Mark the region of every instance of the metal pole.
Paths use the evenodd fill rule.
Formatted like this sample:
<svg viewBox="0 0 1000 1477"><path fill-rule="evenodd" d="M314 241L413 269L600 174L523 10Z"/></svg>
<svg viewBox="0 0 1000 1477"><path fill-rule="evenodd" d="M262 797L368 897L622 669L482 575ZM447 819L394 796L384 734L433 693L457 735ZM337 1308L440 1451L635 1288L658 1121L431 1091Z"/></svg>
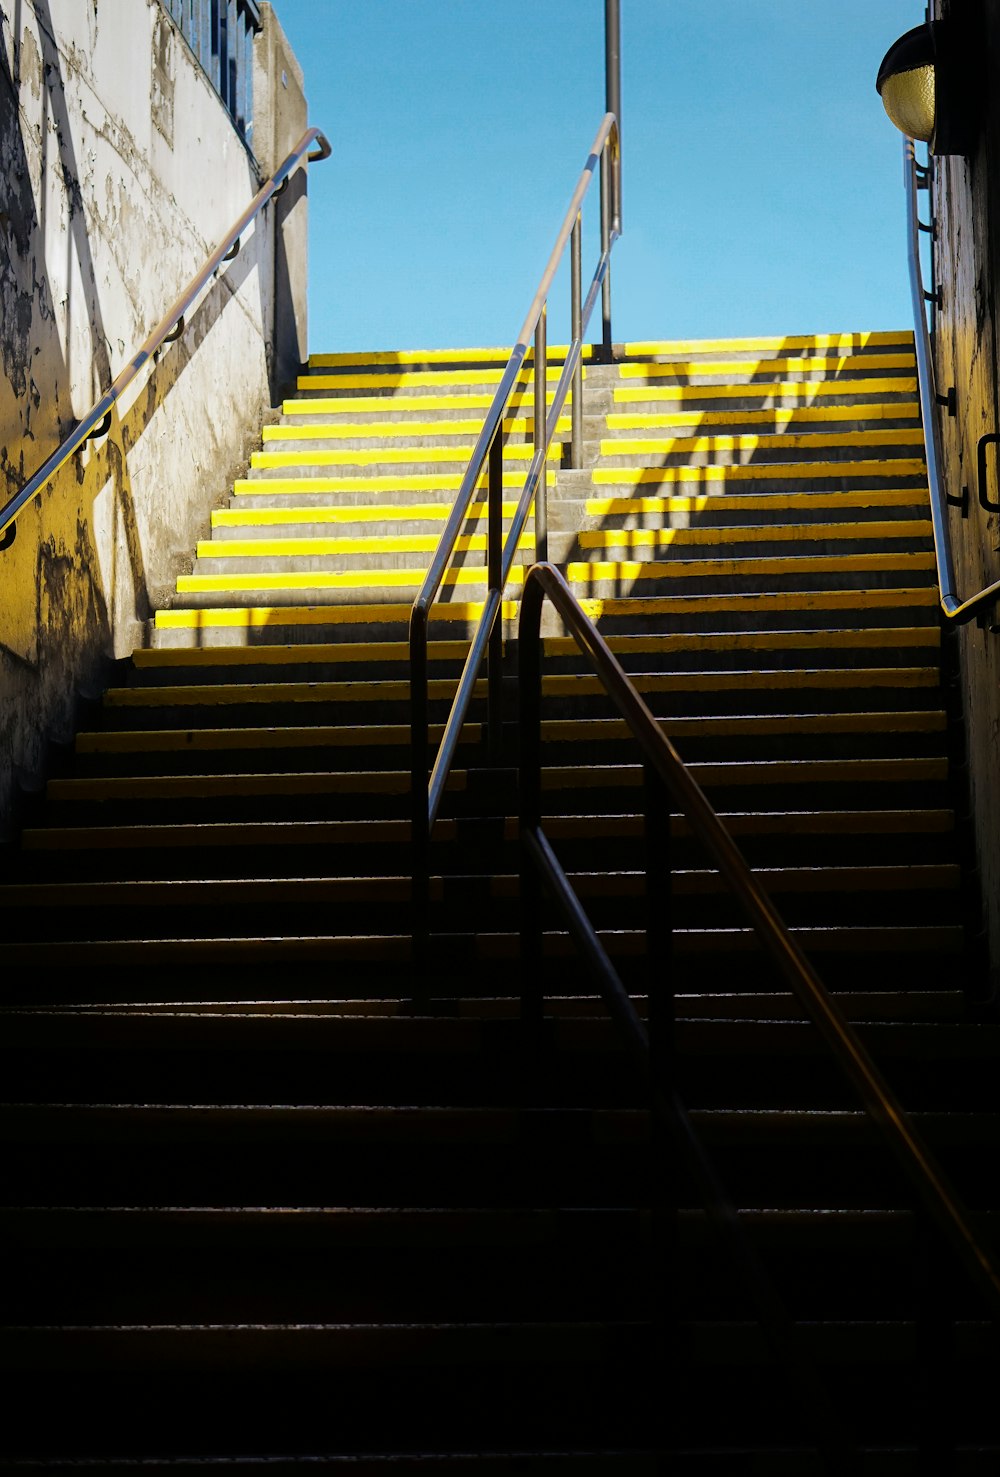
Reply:
<svg viewBox="0 0 1000 1477"><path fill-rule="evenodd" d="M503 428L502 423L497 426L490 448L488 463L488 482L487 581L489 590L499 590L501 601L503 593L501 576L503 532L502 527L502 504ZM488 697L487 714L488 748L490 763L496 766L500 762L502 737L503 623L502 607L490 634L487 669L488 675Z"/></svg>
<svg viewBox="0 0 1000 1477"><path fill-rule="evenodd" d="M572 229L571 246L571 341L576 344L582 338L581 265L581 219L579 213ZM572 377L571 396L571 467L578 469L582 466L582 343Z"/></svg>
<svg viewBox="0 0 1000 1477"><path fill-rule="evenodd" d="M545 447L547 400L547 304L543 304L535 327L534 364L534 445L536 449ZM547 456L543 456L539 470L535 496L535 557L538 562L547 562Z"/></svg>
<svg viewBox="0 0 1000 1477"><path fill-rule="evenodd" d="M621 118L620 39L620 0L605 0L605 78L606 112L612 112L617 120L619 157L617 169L618 178L614 201L607 149L602 156L601 185L602 251L607 252L610 238L610 219L616 208L620 208L620 183L622 126ZM602 288L603 326L603 357L610 362L613 356L611 321L611 274L609 261Z"/></svg>

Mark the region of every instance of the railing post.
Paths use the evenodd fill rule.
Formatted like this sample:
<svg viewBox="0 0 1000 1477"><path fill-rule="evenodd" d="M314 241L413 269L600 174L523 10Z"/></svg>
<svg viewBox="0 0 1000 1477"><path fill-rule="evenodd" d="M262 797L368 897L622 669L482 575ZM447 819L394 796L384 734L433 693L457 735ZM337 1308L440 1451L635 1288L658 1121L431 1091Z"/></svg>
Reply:
<svg viewBox="0 0 1000 1477"><path fill-rule="evenodd" d="M578 344L582 337L582 274L581 217L578 212L572 231L571 242L571 341ZM573 374L571 390L571 466L578 470L582 465L582 343Z"/></svg>
<svg viewBox="0 0 1000 1477"><path fill-rule="evenodd" d="M410 656L411 799L411 918L415 976L417 980L426 963L429 935L429 833L428 790L429 757L426 611L418 604L411 613Z"/></svg>
<svg viewBox="0 0 1000 1477"><path fill-rule="evenodd" d="M534 342L534 445L536 449L545 447L546 434L547 342L547 304L543 303L536 323ZM535 556L537 562L546 562L548 558L547 547L547 456L543 455L538 475L535 494Z"/></svg>
<svg viewBox="0 0 1000 1477"><path fill-rule="evenodd" d="M536 1032L544 1018L541 983L543 944L541 911L542 897L541 880L524 838L536 832L541 822L541 745L540 728L541 678L540 625L542 590L539 581L528 578L523 592L518 631L518 654L519 830L521 839L519 880L521 925L520 936L522 990L521 1007L522 1024Z"/></svg>
<svg viewBox="0 0 1000 1477"><path fill-rule="evenodd" d="M501 575L502 555L502 502L503 426L501 419L490 445L488 464L488 483L487 578L489 591L500 590L500 610L490 632L488 655L487 728L489 762L495 767L500 763L502 747L503 628Z"/></svg>
<svg viewBox="0 0 1000 1477"><path fill-rule="evenodd" d="M613 188L608 144L606 144L601 154L600 175L601 245L603 257L607 258L602 286L602 348L604 361L610 363L613 358L613 348L611 318L611 276L609 259Z"/></svg>

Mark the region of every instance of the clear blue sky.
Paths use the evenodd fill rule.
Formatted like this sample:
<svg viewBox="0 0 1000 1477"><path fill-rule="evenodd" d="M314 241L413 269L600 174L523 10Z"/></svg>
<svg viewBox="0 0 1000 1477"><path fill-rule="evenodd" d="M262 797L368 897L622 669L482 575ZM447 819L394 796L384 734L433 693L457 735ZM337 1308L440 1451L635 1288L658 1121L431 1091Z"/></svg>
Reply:
<svg viewBox="0 0 1000 1477"><path fill-rule="evenodd" d="M879 62L896 36L925 20L924 0L620 0L624 232L613 256L613 333L616 340L895 329L910 326L902 181L902 137L887 119L873 85ZM603 0L274 0L275 12L304 69L310 120L328 135L334 154L309 172L309 350L314 351L512 344L526 314L605 107ZM568 337L568 276L561 272L553 287L549 341ZM584 275L588 281L596 257L597 183L584 213Z"/></svg>

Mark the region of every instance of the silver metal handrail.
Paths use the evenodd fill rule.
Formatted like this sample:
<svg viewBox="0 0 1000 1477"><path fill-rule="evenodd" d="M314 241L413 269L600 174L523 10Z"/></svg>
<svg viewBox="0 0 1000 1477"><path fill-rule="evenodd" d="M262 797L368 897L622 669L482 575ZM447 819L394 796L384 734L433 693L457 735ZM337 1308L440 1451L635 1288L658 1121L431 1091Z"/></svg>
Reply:
<svg viewBox="0 0 1000 1477"><path fill-rule="evenodd" d="M411 610L409 629L411 716L412 832L414 864L414 933L417 938L425 926L428 847L457 745L484 657L489 650L487 723L492 757L498 758L502 628L499 619L506 587L530 506L534 502L536 558L547 559L546 458L567 395L572 384L573 445L578 459L581 425L583 337L599 293L603 294L604 352L611 358L609 271L611 250L621 234L619 137L616 116L608 111L603 118L578 181L547 264L497 388L448 519ZM442 583L475 490L488 460L487 595L432 768L429 763L427 648L429 611ZM521 495L501 550L503 417L533 339L534 343L534 452ZM547 365L546 318L548 294L566 246L572 240L571 304L572 340L547 414ZM598 166L601 174L601 255L585 301L580 303L581 207Z"/></svg>
<svg viewBox="0 0 1000 1477"><path fill-rule="evenodd" d="M179 337L185 326L185 318L201 291L222 264L235 258L240 248L242 235L257 215L286 185L290 177L304 161L313 162L330 157L331 146L319 128L312 127L305 131L292 151L258 192L218 245L100 399L24 486L0 510L0 551L14 542L17 516L88 439L105 434L110 425L112 409L123 392L156 351L165 343Z"/></svg>
<svg viewBox="0 0 1000 1477"><path fill-rule="evenodd" d="M939 416L938 407L942 402L937 393L925 304L927 300L922 278L919 249L920 228L917 201L917 164L913 140L905 138L903 155L908 225L908 256L919 392L930 498L930 507L941 612L948 621L961 624L975 617L991 603L1000 599L1000 579L982 588L978 593L963 601L956 592L948 517L949 500L945 490L941 469Z"/></svg>
<svg viewBox="0 0 1000 1477"><path fill-rule="evenodd" d="M644 764L670 797L741 906L766 953L797 998L912 1185L932 1223L965 1267L994 1319L1000 1318L1000 1273L974 1232L970 1213L909 1116L875 1064L857 1032L827 990L755 876L729 831L592 621L586 615L561 572L553 565L539 562L526 575L519 625L521 763L519 785L521 843L537 867L556 867L550 874L559 884L559 865L545 841L541 820L541 673L540 624L543 601L549 599L641 746ZM588 921L578 932L592 934L588 946L606 975L611 966ZM668 840L670 824L667 817L659 840Z"/></svg>

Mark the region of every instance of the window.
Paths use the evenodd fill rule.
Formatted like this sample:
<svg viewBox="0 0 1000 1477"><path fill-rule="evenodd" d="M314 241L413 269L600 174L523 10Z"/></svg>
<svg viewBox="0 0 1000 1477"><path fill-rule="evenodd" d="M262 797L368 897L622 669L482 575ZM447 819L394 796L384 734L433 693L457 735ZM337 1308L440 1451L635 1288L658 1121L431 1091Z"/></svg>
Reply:
<svg viewBox="0 0 1000 1477"><path fill-rule="evenodd" d="M262 27L257 0L161 0L180 30L205 73L218 93L237 130L249 147L252 143L253 115L253 37Z"/></svg>

